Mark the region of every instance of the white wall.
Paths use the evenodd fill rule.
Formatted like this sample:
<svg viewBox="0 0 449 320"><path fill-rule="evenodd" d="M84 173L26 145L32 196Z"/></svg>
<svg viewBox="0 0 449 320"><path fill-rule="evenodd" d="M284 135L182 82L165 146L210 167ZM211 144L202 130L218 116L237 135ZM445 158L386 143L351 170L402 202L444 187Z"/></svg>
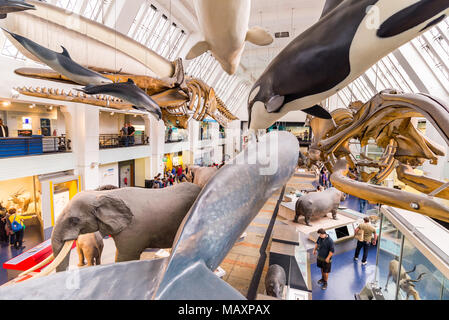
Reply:
<svg viewBox="0 0 449 320"><path fill-rule="evenodd" d="M51 127L51 134L55 129L59 132L65 133L64 115L56 110L58 109L54 107L53 111L48 111L48 109L40 106L37 106L31 110L28 105L26 106L20 105L13 103L9 107L5 108L3 106L2 118L7 125L9 129L9 133L10 137L17 137L18 131L23 129L22 122L22 117L27 117L31 118L32 130L34 135L38 134L41 128L40 119L50 119Z"/></svg>
<svg viewBox="0 0 449 320"><path fill-rule="evenodd" d="M57 154L41 155L25 157L19 157L0 159L0 181L37 175L46 174L69 170L73 170L75 167L75 156L71 153L61 153Z"/></svg>
<svg viewBox="0 0 449 320"><path fill-rule="evenodd" d="M125 119L125 115L116 113L113 115L107 112L100 112L99 119L100 131L99 129L100 134L119 134L122 127L123 127Z"/></svg>
<svg viewBox="0 0 449 320"><path fill-rule="evenodd" d="M118 162L110 164L102 165L99 166L99 186L112 185L119 187L119 169Z"/></svg>

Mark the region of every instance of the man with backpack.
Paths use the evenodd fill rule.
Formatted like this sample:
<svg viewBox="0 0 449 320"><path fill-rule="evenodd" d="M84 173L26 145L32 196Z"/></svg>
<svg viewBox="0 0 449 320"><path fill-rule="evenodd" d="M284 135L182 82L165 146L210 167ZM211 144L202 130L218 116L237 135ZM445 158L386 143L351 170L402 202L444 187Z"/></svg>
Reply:
<svg viewBox="0 0 449 320"><path fill-rule="evenodd" d="M36 215L30 216L25 216L17 214L15 209L10 209L9 212L10 215L9 220L11 223L11 229L14 233L14 238L13 245L15 249L22 249L26 248L22 245L24 235L25 225L23 221L28 219L32 219Z"/></svg>

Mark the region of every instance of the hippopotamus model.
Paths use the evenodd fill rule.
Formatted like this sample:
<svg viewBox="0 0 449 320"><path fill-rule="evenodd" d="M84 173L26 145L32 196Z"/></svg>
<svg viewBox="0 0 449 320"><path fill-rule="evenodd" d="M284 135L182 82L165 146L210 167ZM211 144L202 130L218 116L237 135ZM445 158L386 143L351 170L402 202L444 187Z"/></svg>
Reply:
<svg viewBox="0 0 449 320"><path fill-rule="evenodd" d="M296 210L296 214L294 220L297 224L299 216L304 216L306 225L310 226L309 222L311 217L324 216L331 212L333 217L336 221L337 211L340 203L344 198L344 194L335 188L330 188L326 190L321 192L313 192L305 195L301 197L297 200L295 208Z"/></svg>
<svg viewBox="0 0 449 320"><path fill-rule="evenodd" d="M265 286L267 295L278 298L282 298L283 289L286 284L286 276L285 271L280 265L274 264L269 267L265 280Z"/></svg>

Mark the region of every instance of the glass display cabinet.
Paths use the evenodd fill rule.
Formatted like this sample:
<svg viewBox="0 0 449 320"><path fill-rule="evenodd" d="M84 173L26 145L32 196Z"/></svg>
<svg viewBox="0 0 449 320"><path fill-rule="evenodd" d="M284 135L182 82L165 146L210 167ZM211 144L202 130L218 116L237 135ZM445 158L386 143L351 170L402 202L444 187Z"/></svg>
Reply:
<svg viewBox="0 0 449 320"><path fill-rule="evenodd" d="M376 271L374 281L368 284L357 297L361 299L373 299L374 297L387 300L449 300L449 231L424 215L400 209L385 206L381 208L379 243L377 251ZM376 290L377 296L372 293Z"/></svg>

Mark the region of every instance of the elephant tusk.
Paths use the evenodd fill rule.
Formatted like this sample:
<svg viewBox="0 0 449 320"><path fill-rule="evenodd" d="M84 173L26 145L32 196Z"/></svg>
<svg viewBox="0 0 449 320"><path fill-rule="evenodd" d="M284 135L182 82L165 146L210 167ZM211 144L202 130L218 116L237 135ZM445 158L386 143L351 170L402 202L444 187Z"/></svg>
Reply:
<svg viewBox="0 0 449 320"><path fill-rule="evenodd" d="M54 260L54 256L52 253L51 255L41 262L35 266L25 271L18 275L18 277L21 277L26 275L44 266L50 262L50 261Z"/></svg>
<svg viewBox="0 0 449 320"><path fill-rule="evenodd" d="M75 240L71 240L66 242L58 255L52 263L38 274L33 277L34 278L38 278L43 277L48 275L58 267L62 262L66 256L70 251L73 244Z"/></svg>

